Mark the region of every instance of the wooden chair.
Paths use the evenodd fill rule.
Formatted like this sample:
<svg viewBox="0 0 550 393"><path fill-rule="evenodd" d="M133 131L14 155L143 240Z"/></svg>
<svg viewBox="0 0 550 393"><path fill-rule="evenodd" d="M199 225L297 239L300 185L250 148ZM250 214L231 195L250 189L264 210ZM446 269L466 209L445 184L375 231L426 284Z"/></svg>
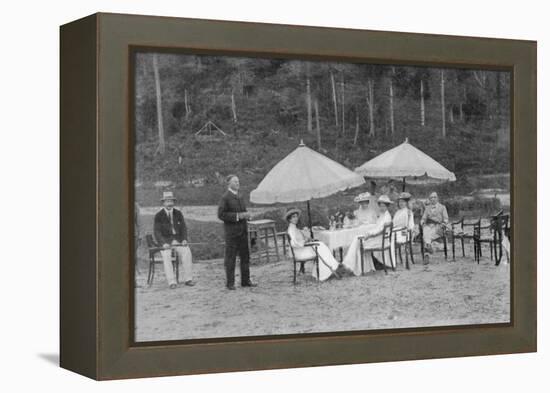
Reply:
<svg viewBox="0 0 550 393"><path fill-rule="evenodd" d="M317 247L315 243L306 243L305 246L312 247L315 252L315 256L311 258L303 259L297 259L294 250L291 244L291 239L288 233L285 233L288 244L290 249L293 262L293 282L295 286L297 280L297 276L296 267L297 263L300 263L300 271L305 273L305 263L310 262L314 262L317 274L317 278L319 278L319 261L319 257Z"/></svg>
<svg viewBox="0 0 550 393"><path fill-rule="evenodd" d="M503 234L508 237L509 241L511 239L510 226L510 216L509 214L505 214L504 215L502 211L495 215L494 217L500 220L500 224Z"/></svg>
<svg viewBox="0 0 550 393"><path fill-rule="evenodd" d="M286 256L287 254L287 232L277 232L276 235L279 238L281 238L281 242L283 250L283 256ZM290 243L288 246L290 247Z"/></svg>
<svg viewBox="0 0 550 393"><path fill-rule="evenodd" d="M385 251L389 250L390 256L390 262L392 266L392 270L395 270L395 264L392 256L391 249L392 233L393 223L389 223L384 226L382 231L381 242L380 246L370 247L365 247L363 242L367 240L364 236L359 237L361 250L361 271L364 275L364 256L365 252L381 252L382 256L382 262L385 273L387 274L387 269L385 261Z"/></svg>
<svg viewBox="0 0 550 393"><path fill-rule="evenodd" d="M161 252L164 248L158 246L154 239L152 234L147 234L146 239L149 255L149 270L148 274L147 283L149 286L152 285L155 273L155 264L163 264ZM176 253L172 249L172 263L177 283L179 283L179 263L178 258Z"/></svg>
<svg viewBox="0 0 550 393"><path fill-rule="evenodd" d="M443 251L445 256L445 260L447 260L448 256L448 251L446 234L446 230L444 224L440 224L443 228L443 234L440 236L432 240L437 242L440 241L443 243L444 247ZM425 255L425 248L423 232L423 225L419 225L420 236L421 242L421 251L423 259L424 259Z"/></svg>
<svg viewBox="0 0 550 393"><path fill-rule="evenodd" d="M476 255L477 250L476 246L476 242L473 241L474 237L474 231L475 227L480 223L480 219L472 222L466 222L463 216L459 221L453 222L451 224L451 236L452 248L453 262L455 259L455 244L456 240L460 240L461 244L462 252L464 258L465 256L465 239L471 239L473 243L474 249L474 255Z"/></svg>
<svg viewBox="0 0 550 393"><path fill-rule="evenodd" d="M494 223L495 227L494 229L497 233L497 239L499 247L499 251L500 251L498 260L496 260L496 265L498 266L502 258L503 253L502 248L503 248L502 244L502 240L505 235L510 242L510 214L502 214L502 210L499 214L494 217L495 221ZM495 251L496 254L496 248Z"/></svg>
<svg viewBox="0 0 550 393"><path fill-rule="evenodd" d="M478 252L477 257L477 263L479 264L480 257L482 256L482 252L481 247L482 243L488 243L490 248L490 257L492 261L494 254L495 265L499 265L503 255L502 244L503 236L507 236L505 232L509 232L509 215L505 215L500 212L489 218L489 223L485 225L478 225L476 232L476 239Z"/></svg>
<svg viewBox="0 0 550 393"><path fill-rule="evenodd" d="M403 265L402 251L401 250L403 246L405 249L406 269L408 270L410 269L409 264L409 254L412 264L415 264L413 254L412 241L413 243L413 234L411 230L404 227L392 228L393 236L393 240L395 245L396 259L399 252L399 257L401 265ZM405 242L397 242L397 236L400 231L405 237Z"/></svg>
<svg viewBox="0 0 550 393"><path fill-rule="evenodd" d="M498 265L502 256L502 250L501 241L502 231L497 228L497 224L501 220L495 220L494 216L484 221L488 224L482 224L481 219L475 230L474 235L477 248L476 261L479 264L482 253L482 243L489 243L490 253L490 259L493 260L493 255ZM500 252L497 254L497 247Z"/></svg>

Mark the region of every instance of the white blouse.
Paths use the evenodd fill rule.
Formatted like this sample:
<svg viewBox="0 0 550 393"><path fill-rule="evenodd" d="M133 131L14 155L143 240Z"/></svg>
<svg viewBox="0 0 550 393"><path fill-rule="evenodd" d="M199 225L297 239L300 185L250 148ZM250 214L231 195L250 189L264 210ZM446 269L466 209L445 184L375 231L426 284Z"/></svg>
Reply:
<svg viewBox="0 0 550 393"><path fill-rule="evenodd" d="M411 210L405 207L396 211L393 218L393 222L394 228L406 228L412 230L414 229L414 219L413 214Z"/></svg>
<svg viewBox="0 0 550 393"><path fill-rule="evenodd" d="M290 223L288 227L287 233L289 234L290 238L290 244L292 248L302 248L308 240L304 235L302 231L294 224Z"/></svg>
<svg viewBox="0 0 550 393"><path fill-rule="evenodd" d="M366 236L374 236L378 235L382 233L384 229L384 227L392 222L392 218L390 212L386 211L378 217L374 227L366 233Z"/></svg>

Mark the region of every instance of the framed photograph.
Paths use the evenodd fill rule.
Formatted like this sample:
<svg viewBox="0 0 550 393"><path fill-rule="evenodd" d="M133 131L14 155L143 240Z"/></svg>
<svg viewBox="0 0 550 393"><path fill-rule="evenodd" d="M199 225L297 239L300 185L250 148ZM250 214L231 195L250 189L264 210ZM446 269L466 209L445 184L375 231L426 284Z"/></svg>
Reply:
<svg viewBox="0 0 550 393"><path fill-rule="evenodd" d="M101 13L61 26L61 366L95 379L108 379L528 352L536 351L536 42L526 41L202 20Z"/></svg>

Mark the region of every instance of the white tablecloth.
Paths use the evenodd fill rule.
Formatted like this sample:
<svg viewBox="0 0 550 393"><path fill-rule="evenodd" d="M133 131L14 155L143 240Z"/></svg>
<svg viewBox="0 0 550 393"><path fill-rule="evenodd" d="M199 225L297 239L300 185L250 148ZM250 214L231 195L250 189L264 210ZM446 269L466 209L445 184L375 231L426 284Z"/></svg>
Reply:
<svg viewBox="0 0 550 393"><path fill-rule="evenodd" d="M366 231L374 227L376 224L368 224L351 228L328 230L314 231L314 237L328 246L328 249L335 250L341 247L343 248L347 248L355 238L357 236L364 235Z"/></svg>

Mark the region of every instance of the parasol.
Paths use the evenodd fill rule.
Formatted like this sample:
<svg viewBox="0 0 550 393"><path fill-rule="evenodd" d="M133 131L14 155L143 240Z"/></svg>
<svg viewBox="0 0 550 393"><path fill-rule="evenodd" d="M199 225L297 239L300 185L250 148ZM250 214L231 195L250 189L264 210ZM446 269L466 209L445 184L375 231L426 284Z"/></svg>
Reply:
<svg viewBox="0 0 550 393"><path fill-rule="evenodd" d="M414 182L424 183L435 182L456 181L454 173L448 170L439 163L429 156L409 143L407 138L403 143L379 155L356 168L355 172L365 177L380 178L398 178L403 180L403 191L405 188L406 179L410 179Z"/></svg>
<svg viewBox="0 0 550 393"><path fill-rule="evenodd" d="M259 204L302 202L307 201L307 205L310 231L313 237L311 226L310 199L321 198L365 183L363 177L329 158L309 148L301 141L300 145L273 167L259 184L257 188L251 192L250 197L251 202Z"/></svg>

